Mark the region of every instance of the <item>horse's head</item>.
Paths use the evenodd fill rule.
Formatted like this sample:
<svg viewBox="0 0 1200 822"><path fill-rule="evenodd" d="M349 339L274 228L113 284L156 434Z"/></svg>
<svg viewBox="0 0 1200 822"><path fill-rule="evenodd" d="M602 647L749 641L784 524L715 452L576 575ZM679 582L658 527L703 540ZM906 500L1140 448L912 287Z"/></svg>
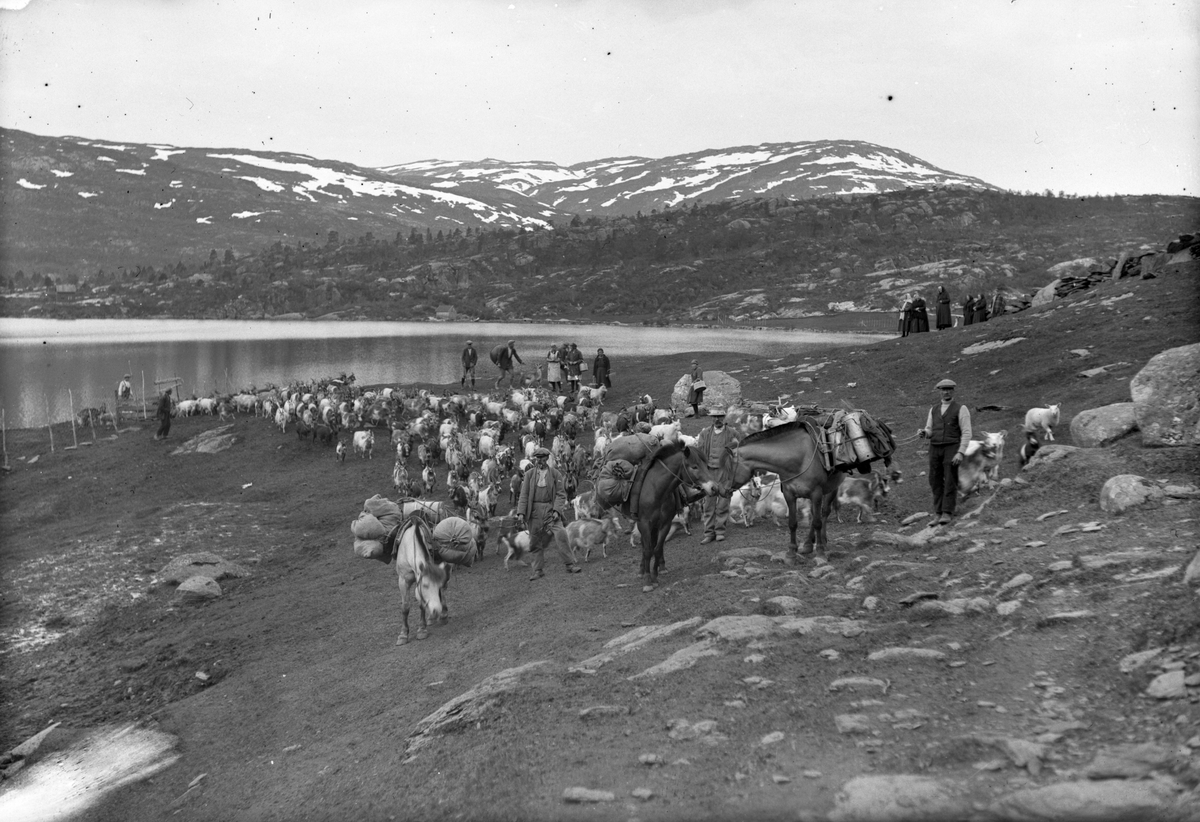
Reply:
<svg viewBox="0 0 1200 822"><path fill-rule="evenodd" d="M683 478L687 485L703 490L707 496L717 496L722 493L721 488L708 465L704 456L698 449L683 445L678 445L678 453L682 454Z"/></svg>
<svg viewBox="0 0 1200 822"><path fill-rule="evenodd" d="M439 617L446 611L442 601L442 592L447 587L450 576L450 566L445 563L433 562L432 560L419 571L415 589L417 601L425 611L428 619L435 619Z"/></svg>

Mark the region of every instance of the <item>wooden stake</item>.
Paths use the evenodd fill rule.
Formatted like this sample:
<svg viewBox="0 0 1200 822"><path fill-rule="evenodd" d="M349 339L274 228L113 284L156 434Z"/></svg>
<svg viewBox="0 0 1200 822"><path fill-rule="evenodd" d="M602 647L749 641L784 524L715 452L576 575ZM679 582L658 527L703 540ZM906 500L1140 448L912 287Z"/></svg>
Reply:
<svg viewBox="0 0 1200 822"><path fill-rule="evenodd" d="M147 418L146 393L145 384L144 369L141 373L142 382L143 418L144 422Z"/></svg>
<svg viewBox="0 0 1200 822"><path fill-rule="evenodd" d="M53 434L52 423L50 416L50 410L48 398L46 400L47 423L50 439L50 445L51 453L54 453L55 450Z"/></svg>
<svg viewBox="0 0 1200 822"><path fill-rule="evenodd" d="M4 470L10 470L6 444L6 421L5 410L0 407L0 446L3 450L3 466Z"/></svg>
<svg viewBox="0 0 1200 822"><path fill-rule="evenodd" d="M73 403L73 394L70 388L68 390L69 398L72 430L73 438L73 445L70 450L78 449L78 444Z"/></svg>

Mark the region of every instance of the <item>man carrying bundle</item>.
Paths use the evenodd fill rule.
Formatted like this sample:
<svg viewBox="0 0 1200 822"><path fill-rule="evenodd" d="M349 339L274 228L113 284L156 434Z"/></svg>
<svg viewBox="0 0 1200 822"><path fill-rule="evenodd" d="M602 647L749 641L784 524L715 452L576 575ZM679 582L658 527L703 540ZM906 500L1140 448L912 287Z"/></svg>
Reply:
<svg viewBox="0 0 1200 822"><path fill-rule="evenodd" d="M523 361L515 349L515 340L509 340L506 346L495 346L490 353L490 357L500 370L500 375L495 382L495 388L499 389L504 377L509 376L510 388L515 387L511 374L513 367L513 360L523 365Z"/></svg>
<svg viewBox="0 0 1200 822"><path fill-rule="evenodd" d="M530 582L544 577L545 549L550 541L554 541L569 573L578 573L582 570L566 547L565 530L567 503L564 478L559 471L548 464L550 453L548 449L539 446L533 453L533 465L526 473L522 482L516 513L519 526L523 524L530 534L530 563L532 572Z"/></svg>

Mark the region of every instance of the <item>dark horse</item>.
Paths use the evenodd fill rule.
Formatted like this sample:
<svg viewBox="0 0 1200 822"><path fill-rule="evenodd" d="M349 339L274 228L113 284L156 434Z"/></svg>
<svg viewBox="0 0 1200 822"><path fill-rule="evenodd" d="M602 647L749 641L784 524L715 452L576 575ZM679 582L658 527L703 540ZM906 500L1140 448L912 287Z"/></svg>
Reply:
<svg viewBox="0 0 1200 822"><path fill-rule="evenodd" d="M663 546L672 520L679 509L679 487L683 485L702 490L709 495L717 495L718 488L706 461L698 450L671 442L660 447L651 458L647 466L638 498L638 514L637 523L642 545L641 573L643 578L643 593L655 590L659 570L664 567Z"/></svg>
<svg viewBox="0 0 1200 822"><path fill-rule="evenodd" d="M795 421L753 433L745 438L732 452L732 478L730 488L740 488L758 471L771 471L779 474L781 490L787 505L790 540L786 562L793 565L797 560L797 498L807 498L811 504L811 522L803 553L808 554L816 550L817 556L824 557L826 549L825 522L845 474L839 471L827 472L818 452L814 420L802 418Z"/></svg>

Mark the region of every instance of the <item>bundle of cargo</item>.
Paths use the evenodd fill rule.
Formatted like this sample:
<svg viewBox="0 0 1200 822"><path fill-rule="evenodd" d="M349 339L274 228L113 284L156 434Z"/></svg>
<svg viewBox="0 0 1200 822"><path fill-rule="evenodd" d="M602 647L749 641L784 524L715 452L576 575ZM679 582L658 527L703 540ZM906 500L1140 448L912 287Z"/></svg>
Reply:
<svg viewBox="0 0 1200 822"><path fill-rule="evenodd" d="M863 409L827 411L818 415L812 415L825 439L825 443L817 443L827 471L839 470L848 473L856 469L862 474L870 473L870 463L876 460L883 460L885 465L890 465L890 459L895 450L895 442L889 427L884 423L872 417Z"/></svg>
<svg viewBox="0 0 1200 822"><path fill-rule="evenodd" d="M602 508L623 506L626 516L637 517L636 494L631 493L639 478L641 466L650 460L661 444L659 439L647 433L635 433L611 439L602 456L602 465L596 481L596 498Z"/></svg>
<svg viewBox="0 0 1200 822"><path fill-rule="evenodd" d="M358 557L378 560L387 563L392 560L392 546L389 537L403 520L403 514L399 505L379 495L375 495L364 502L363 510L351 524L351 531L354 536L353 552Z"/></svg>

